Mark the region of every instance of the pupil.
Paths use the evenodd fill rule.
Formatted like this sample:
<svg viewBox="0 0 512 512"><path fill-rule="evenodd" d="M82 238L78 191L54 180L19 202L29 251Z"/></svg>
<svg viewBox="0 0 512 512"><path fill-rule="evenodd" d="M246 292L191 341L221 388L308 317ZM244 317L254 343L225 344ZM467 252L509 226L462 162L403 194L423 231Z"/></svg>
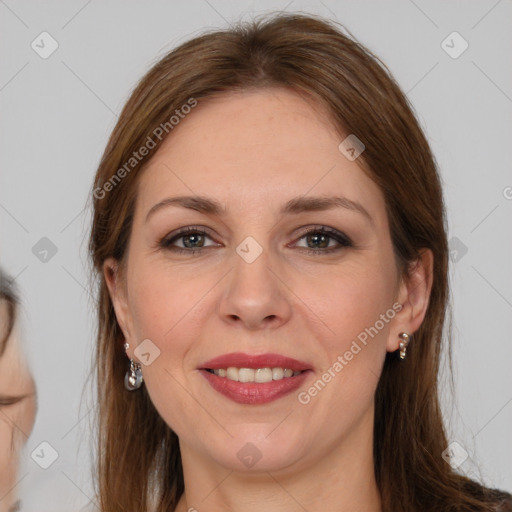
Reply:
<svg viewBox="0 0 512 512"><path fill-rule="evenodd" d="M184 237L184 245L187 247L196 247L193 245L194 243L193 241L191 246L187 241L194 238L202 237L202 235L198 234L191 234L193 235L188 235ZM202 246L202 245L203 244L199 245ZM196 241L197 243L197 240Z"/></svg>
<svg viewBox="0 0 512 512"><path fill-rule="evenodd" d="M313 241L314 247L319 248L317 247L324 248L328 246L327 237L323 234L315 234L308 237ZM195 244L199 242L202 236L203 235L197 234L191 234L193 235L188 235L184 237L184 245L187 247L196 247ZM192 240L192 242L189 241Z"/></svg>
<svg viewBox="0 0 512 512"><path fill-rule="evenodd" d="M317 245L316 247L324 248L328 246L328 242L326 243L325 243L327 238L325 235L321 234L318 234L314 235L310 235L311 239L315 242L321 241L323 242L321 246L319 246Z"/></svg>

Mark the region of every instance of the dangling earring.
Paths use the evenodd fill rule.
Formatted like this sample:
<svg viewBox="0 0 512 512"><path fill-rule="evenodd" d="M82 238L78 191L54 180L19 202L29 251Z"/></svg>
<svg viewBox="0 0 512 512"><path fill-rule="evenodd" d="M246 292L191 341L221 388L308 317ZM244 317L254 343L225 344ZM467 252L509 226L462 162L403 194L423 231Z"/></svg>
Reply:
<svg viewBox="0 0 512 512"><path fill-rule="evenodd" d="M140 388L143 382L143 378L140 363L135 362L130 358L130 369L126 372L124 382L125 388L130 391L133 391Z"/></svg>
<svg viewBox="0 0 512 512"><path fill-rule="evenodd" d="M408 333L403 332L399 334L399 336L402 340L400 343L400 359L404 360L406 357L406 350L408 345L410 341L410 337Z"/></svg>

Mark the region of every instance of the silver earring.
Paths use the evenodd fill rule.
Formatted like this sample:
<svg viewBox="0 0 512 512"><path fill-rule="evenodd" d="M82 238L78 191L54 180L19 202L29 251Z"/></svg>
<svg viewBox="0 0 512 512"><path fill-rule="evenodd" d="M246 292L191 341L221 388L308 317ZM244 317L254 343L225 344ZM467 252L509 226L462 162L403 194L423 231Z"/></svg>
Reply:
<svg viewBox="0 0 512 512"><path fill-rule="evenodd" d="M404 360L406 357L406 350L408 345L410 341L410 335L404 332L403 332L399 334L399 336L402 340L400 343L400 359Z"/></svg>
<svg viewBox="0 0 512 512"><path fill-rule="evenodd" d="M140 363L135 362L130 358L130 369L126 372L124 382L125 388L130 391L133 391L140 388L142 386L143 380L142 372Z"/></svg>

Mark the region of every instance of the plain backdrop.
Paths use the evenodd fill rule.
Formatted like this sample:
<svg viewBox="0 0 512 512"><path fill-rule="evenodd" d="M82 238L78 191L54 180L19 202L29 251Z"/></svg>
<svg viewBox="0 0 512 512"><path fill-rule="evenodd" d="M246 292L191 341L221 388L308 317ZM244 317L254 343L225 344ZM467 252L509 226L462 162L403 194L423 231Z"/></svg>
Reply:
<svg viewBox="0 0 512 512"><path fill-rule="evenodd" d="M234 21L277 10L314 13L343 23L355 37L384 60L411 101L436 155L444 183L452 258L450 274L452 283L455 401L448 400L446 383L443 401L451 442L457 442L469 455L458 469L490 486L512 491L512 267L512 3L508 0L438 1L276 1L192 0L187 2L98 0L48 1L0 0L0 262L15 279L22 293L25 344L38 388L39 410L35 426L24 452L19 485L25 511L44 512L77 511L86 506L92 494L91 474L94 448L89 437L94 411L89 374L95 331L85 237L88 233L89 213L85 207L95 171L116 118L134 85L156 60L176 45L208 29L226 27ZM41 448L51 465L45 470L30 455Z"/></svg>

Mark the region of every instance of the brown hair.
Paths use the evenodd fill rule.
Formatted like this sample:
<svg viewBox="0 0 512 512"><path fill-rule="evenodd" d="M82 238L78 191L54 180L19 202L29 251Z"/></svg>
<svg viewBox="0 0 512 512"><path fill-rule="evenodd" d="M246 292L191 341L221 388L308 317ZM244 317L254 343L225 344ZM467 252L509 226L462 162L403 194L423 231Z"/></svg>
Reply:
<svg viewBox="0 0 512 512"><path fill-rule="evenodd" d="M374 468L385 512L495 510L503 495L456 473L442 457L447 443L438 396L437 382L448 293L448 254L442 190L434 159L426 139L405 96L380 60L352 38L345 36L335 24L310 15L279 14L266 19L238 25L227 30L213 31L188 41L164 56L142 79L127 102L111 136L98 169L94 186L94 215L89 249L100 281L97 369L99 406L98 492L102 510L110 512L148 510L151 495L158 497L157 511L173 510L185 490L177 435L160 418L144 388L131 394L124 390L123 377L128 365L122 346L123 339L102 273L102 263L110 256L122 263L127 250L135 205L137 178L156 150L152 150L143 161L127 171L125 164L171 116L191 99L198 101L224 92L278 86L311 96L328 111L339 134L355 134L367 147L357 161L379 186L384 194L397 263L406 276L407 265L417 260L423 247L432 250L434 256L433 285L427 314L410 347L405 364L398 361L395 354L387 354L375 399Z"/></svg>

